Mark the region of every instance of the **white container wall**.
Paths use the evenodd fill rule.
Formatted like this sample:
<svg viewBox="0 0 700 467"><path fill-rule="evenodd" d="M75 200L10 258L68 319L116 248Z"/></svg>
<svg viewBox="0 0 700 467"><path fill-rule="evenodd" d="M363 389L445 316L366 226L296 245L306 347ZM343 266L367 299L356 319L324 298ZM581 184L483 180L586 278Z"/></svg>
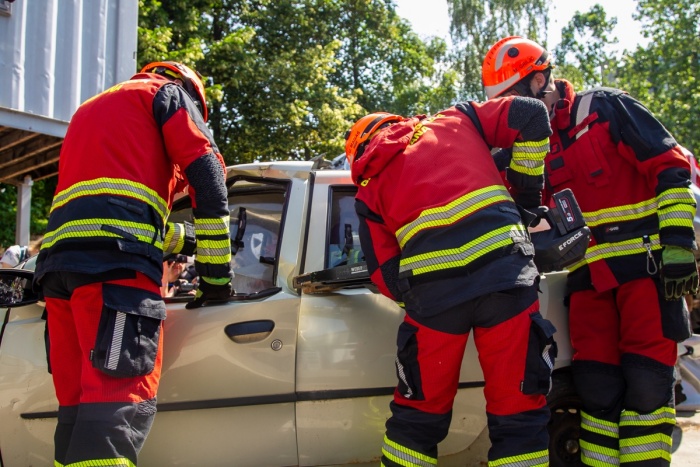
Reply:
<svg viewBox="0 0 700 467"><path fill-rule="evenodd" d="M11 2L0 0L0 125L60 137L64 136L67 123L80 103L118 82L128 79L136 70L138 0L18 0Z"/></svg>

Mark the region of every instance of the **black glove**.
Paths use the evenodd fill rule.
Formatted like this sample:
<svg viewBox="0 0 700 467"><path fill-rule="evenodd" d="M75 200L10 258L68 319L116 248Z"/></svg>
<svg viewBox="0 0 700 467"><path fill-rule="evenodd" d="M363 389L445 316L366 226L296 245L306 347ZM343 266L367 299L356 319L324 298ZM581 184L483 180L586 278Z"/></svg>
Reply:
<svg viewBox="0 0 700 467"><path fill-rule="evenodd" d="M663 282L666 300L674 300L679 299L688 294L696 295L700 286L697 267L693 252L689 249L670 245L666 245L662 253L662 261L661 274Z"/></svg>
<svg viewBox="0 0 700 467"><path fill-rule="evenodd" d="M234 291L232 285L230 278L220 278L200 277L196 294L194 300L186 304L186 309L192 309L204 306L205 302L210 301L225 301L229 299Z"/></svg>

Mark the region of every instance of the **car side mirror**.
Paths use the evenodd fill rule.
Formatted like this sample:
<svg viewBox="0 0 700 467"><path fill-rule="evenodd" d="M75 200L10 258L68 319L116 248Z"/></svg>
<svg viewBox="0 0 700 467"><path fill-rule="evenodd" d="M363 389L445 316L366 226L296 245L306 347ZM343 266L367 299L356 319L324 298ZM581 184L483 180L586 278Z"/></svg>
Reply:
<svg viewBox="0 0 700 467"><path fill-rule="evenodd" d="M40 300L38 293L33 290L32 285L34 275L33 271L17 269L0 269L0 308L15 307L23 306L35 303Z"/></svg>

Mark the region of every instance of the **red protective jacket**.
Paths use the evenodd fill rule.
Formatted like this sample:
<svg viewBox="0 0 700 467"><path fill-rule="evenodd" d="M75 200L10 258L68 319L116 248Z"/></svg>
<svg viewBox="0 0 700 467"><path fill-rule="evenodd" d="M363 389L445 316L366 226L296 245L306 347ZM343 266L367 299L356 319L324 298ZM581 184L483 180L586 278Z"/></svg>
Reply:
<svg viewBox="0 0 700 467"><path fill-rule="evenodd" d="M576 94L570 82L560 80L555 83L563 98L556 104L552 124L553 134L550 139L550 152L546 157L545 176L548 190L555 192L571 187L592 232L592 239L584 260L570 267L569 286L571 291L594 288L599 291L608 290L628 281L656 274L660 265L660 252L663 245L674 245L696 249L692 220L695 212L694 198L689 188L689 165L679 145L657 119L640 103L622 91L602 88Z"/></svg>
<svg viewBox="0 0 700 467"><path fill-rule="evenodd" d="M447 109L431 117L418 116L390 126L374 137L363 154L352 166L352 179L359 187L356 199L356 209L360 218L360 237L372 280L384 294L426 315L438 312L445 307L489 292L533 284L538 272L531 261L534 249L520 220L519 212L490 154L490 147L511 147L520 133L510 125L509 112L513 99L507 98L482 103L466 103Z"/></svg>
<svg viewBox="0 0 700 467"><path fill-rule="evenodd" d="M137 269L160 283L162 275L162 249L164 225L169 214L176 188L188 183L196 217L215 219L228 227L228 211L225 201L225 165L211 135L190 98L180 86L159 75L143 73L133 76L131 80L116 85L82 104L72 118L60 154L58 183L37 267L37 278L50 271L68 271L82 273L96 273L120 268ZM230 266L222 260L221 264L209 265L208 270L212 276L226 276ZM188 170L198 159L201 165L191 178ZM209 163L202 163L203 155L212 158ZM218 190L208 188L216 185Z"/></svg>

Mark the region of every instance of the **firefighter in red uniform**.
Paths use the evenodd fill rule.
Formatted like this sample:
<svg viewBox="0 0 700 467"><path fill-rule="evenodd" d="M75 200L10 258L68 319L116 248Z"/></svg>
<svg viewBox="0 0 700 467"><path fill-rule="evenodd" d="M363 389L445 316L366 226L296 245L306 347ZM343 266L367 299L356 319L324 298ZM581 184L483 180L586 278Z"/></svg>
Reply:
<svg viewBox="0 0 700 467"><path fill-rule="evenodd" d="M689 164L673 137L644 106L620 90L600 88L576 94L570 82L552 79L549 55L539 44L520 37L508 37L496 43L485 57L482 73L487 98L515 95L540 98L550 111L553 132L545 165L545 178L548 190L572 189L593 235L584 259L569 268L568 285L571 341L574 349L572 367L575 386L583 402L580 445L582 462L587 465L627 465L662 466L670 464L672 430L675 423L673 392L676 342L689 337L688 313L682 296L698 291L698 276L692 249L696 249L693 230L695 200L689 188Z"/></svg>
<svg viewBox="0 0 700 467"><path fill-rule="evenodd" d="M552 338L555 328L540 315L537 293L538 272L533 263L534 248L515 204L490 154L490 147L513 147L515 155L508 172L516 200L525 207L539 206L543 176L543 159L548 149L547 138L551 132L545 108L535 99L512 98L481 104L467 101L430 117L420 116L406 119L386 113L371 114L358 120L347 135L346 154L351 165L353 183L357 184L356 209L360 219L360 239L371 277L381 292L405 308L406 316L398 331L396 364L398 379L382 449L382 466L434 465L437 461L437 445L448 433L464 350L472 328L484 375L490 440L489 465L544 466L548 461L548 410L545 399L556 349Z"/></svg>
<svg viewBox="0 0 700 467"><path fill-rule="evenodd" d="M72 118L60 153L58 183L36 269L36 281L41 285L46 303L50 341L49 359L59 405L55 442L55 466L96 465L133 466L153 422L162 360L162 323L166 310L160 294L164 252L184 251L185 239L196 236L197 252L195 266L200 276L198 295L187 307L201 306L207 299L226 299L231 295L229 221L224 162L205 123L207 114L203 82L192 69L175 62L150 63L129 80L116 85L82 104ZM194 232L185 232L180 225L165 226L175 192L188 184L194 218Z"/></svg>

